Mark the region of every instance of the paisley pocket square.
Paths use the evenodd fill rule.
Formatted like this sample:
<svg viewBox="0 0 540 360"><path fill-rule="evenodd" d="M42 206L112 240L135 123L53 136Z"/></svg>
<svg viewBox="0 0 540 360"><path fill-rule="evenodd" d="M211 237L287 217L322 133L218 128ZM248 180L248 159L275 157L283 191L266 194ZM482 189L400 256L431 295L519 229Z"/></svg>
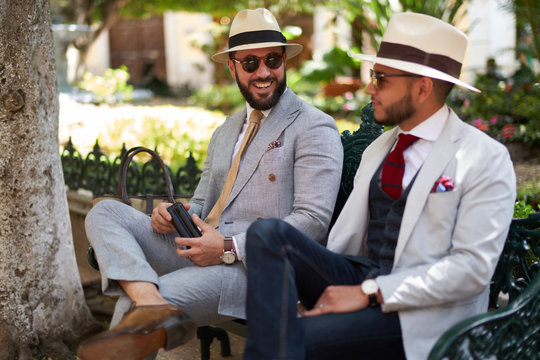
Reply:
<svg viewBox="0 0 540 360"><path fill-rule="evenodd" d="M274 140L276 141L271 142L267 147L266 151L272 150L272 149L281 147L281 142L278 140Z"/></svg>
<svg viewBox="0 0 540 360"><path fill-rule="evenodd" d="M431 190L431 193L439 193L443 192L452 191L454 188L454 181L450 178L445 176L441 176L434 184Z"/></svg>

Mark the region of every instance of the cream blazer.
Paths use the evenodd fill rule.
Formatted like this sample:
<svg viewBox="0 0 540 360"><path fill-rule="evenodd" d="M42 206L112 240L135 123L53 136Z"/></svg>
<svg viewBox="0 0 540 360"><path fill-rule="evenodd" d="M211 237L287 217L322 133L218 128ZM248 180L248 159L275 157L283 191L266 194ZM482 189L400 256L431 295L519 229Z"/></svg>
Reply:
<svg viewBox="0 0 540 360"><path fill-rule="evenodd" d="M383 312L397 311L400 319L405 351L408 359L425 359L433 345L443 332L460 320L487 311L489 284L499 256L502 251L512 217L516 191L516 181L512 163L506 147L461 120L451 111L446 125L419 172L409 194L404 212L391 273L376 278L384 299ZM355 186L330 234L327 247L334 252L357 255L367 255L366 234L369 217L368 194L370 180L396 140L397 128L383 134L366 149L355 178ZM432 186L442 176L447 176L454 180L455 186L452 192L431 193Z"/></svg>

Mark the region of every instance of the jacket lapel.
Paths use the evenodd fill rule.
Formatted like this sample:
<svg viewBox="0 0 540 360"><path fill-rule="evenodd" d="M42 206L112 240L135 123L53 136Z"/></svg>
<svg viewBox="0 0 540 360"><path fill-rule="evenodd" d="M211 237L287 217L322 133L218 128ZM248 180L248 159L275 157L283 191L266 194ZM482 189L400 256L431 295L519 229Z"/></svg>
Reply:
<svg viewBox="0 0 540 360"><path fill-rule="evenodd" d="M219 176L215 177L215 181L219 189L223 188L232 160L232 156L236 142L241 131L246 118L246 109L243 110L226 119L223 132L228 135L220 137L220 144L216 147L215 156L214 154L215 159L214 163L222 165L225 176Z"/></svg>
<svg viewBox="0 0 540 360"><path fill-rule="evenodd" d="M362 250L365 246L366 235L369 219L365 214L369 214L369 189L372 178L391 148L396 139L397 133L397 127L384 133L371 143L366 149L362 156L362 159L355 176L354 187L329 235L327 248L332 251L345 254L356 255L363 253Z"/></svg>
<svg viewBox="0 0 540 360"><path fill-rule="evenodd" d="M452 110L446 125L418 173L415 181L411 188L403 216L399 237L396 248L394 260L394 265L399 258L407 241L409 240L416 223L422 215L422 211L435 181L439 178L448 164L453 158L461 143L461 138L459 128L461 121Z"/></svg>

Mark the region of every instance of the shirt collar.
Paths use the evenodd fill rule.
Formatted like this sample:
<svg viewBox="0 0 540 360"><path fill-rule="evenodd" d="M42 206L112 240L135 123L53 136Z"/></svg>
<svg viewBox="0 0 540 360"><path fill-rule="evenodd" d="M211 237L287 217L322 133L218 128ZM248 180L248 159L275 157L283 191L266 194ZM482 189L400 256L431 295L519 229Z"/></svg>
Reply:
<svg viewBox="0 0 540 360"><path fill-rule="evenodd" d="M246 103L247 114L247 118L246 119L249 119L251 114L254 109L248 104ZM271 112L272 108L271 108L267 110L261 110L262 114L263 112L264 117L265 118L261 119L261 122L268 117L269 113ZM247 121L249 120L245 120Z"/></svg>
<svg viewBox="0 0 540 360"><path fill-rule="evenodd" d="M450 111L447 105L443 105L442 107L431 116L409 131L407 132L402 130L398 127L398 135L402 133L407 134L411 134L425 140L430 141L436 141L441 133L445 125L449 115Z"/></svg>

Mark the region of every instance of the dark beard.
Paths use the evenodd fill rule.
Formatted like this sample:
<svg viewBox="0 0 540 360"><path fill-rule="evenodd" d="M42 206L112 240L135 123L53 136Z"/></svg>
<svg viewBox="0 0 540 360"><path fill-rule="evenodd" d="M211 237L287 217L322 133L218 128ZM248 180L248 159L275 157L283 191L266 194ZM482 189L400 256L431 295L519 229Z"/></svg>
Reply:
<svg viewBox="0 0 540 360"><path fill-rule="evenodd" d="M402 99L384 109L386 114L386 118L382 119L375 119L375 122L382 125L399 125L403 121L408 118L409 118L415 114L415 109L412 103L412 97L410 91Z"/></svg>
<svg viewBox="0 0 540 360"><path fill-rule="evenodd" d="M256 79L251 81L248 87L244 86L238 80L238 74L236 77L236 81L241 93L250 106L255 109L260 110L267 110L275 106L278 102L286 87L286 74L284 73L283 79L280 81L273 77L269 77L265 79ZM276 82L276 88L272 94L270 98L265 101L260 101L256 100L248 90L249 86L252 82L257 82L272 81L272 80Z"/></svg>

